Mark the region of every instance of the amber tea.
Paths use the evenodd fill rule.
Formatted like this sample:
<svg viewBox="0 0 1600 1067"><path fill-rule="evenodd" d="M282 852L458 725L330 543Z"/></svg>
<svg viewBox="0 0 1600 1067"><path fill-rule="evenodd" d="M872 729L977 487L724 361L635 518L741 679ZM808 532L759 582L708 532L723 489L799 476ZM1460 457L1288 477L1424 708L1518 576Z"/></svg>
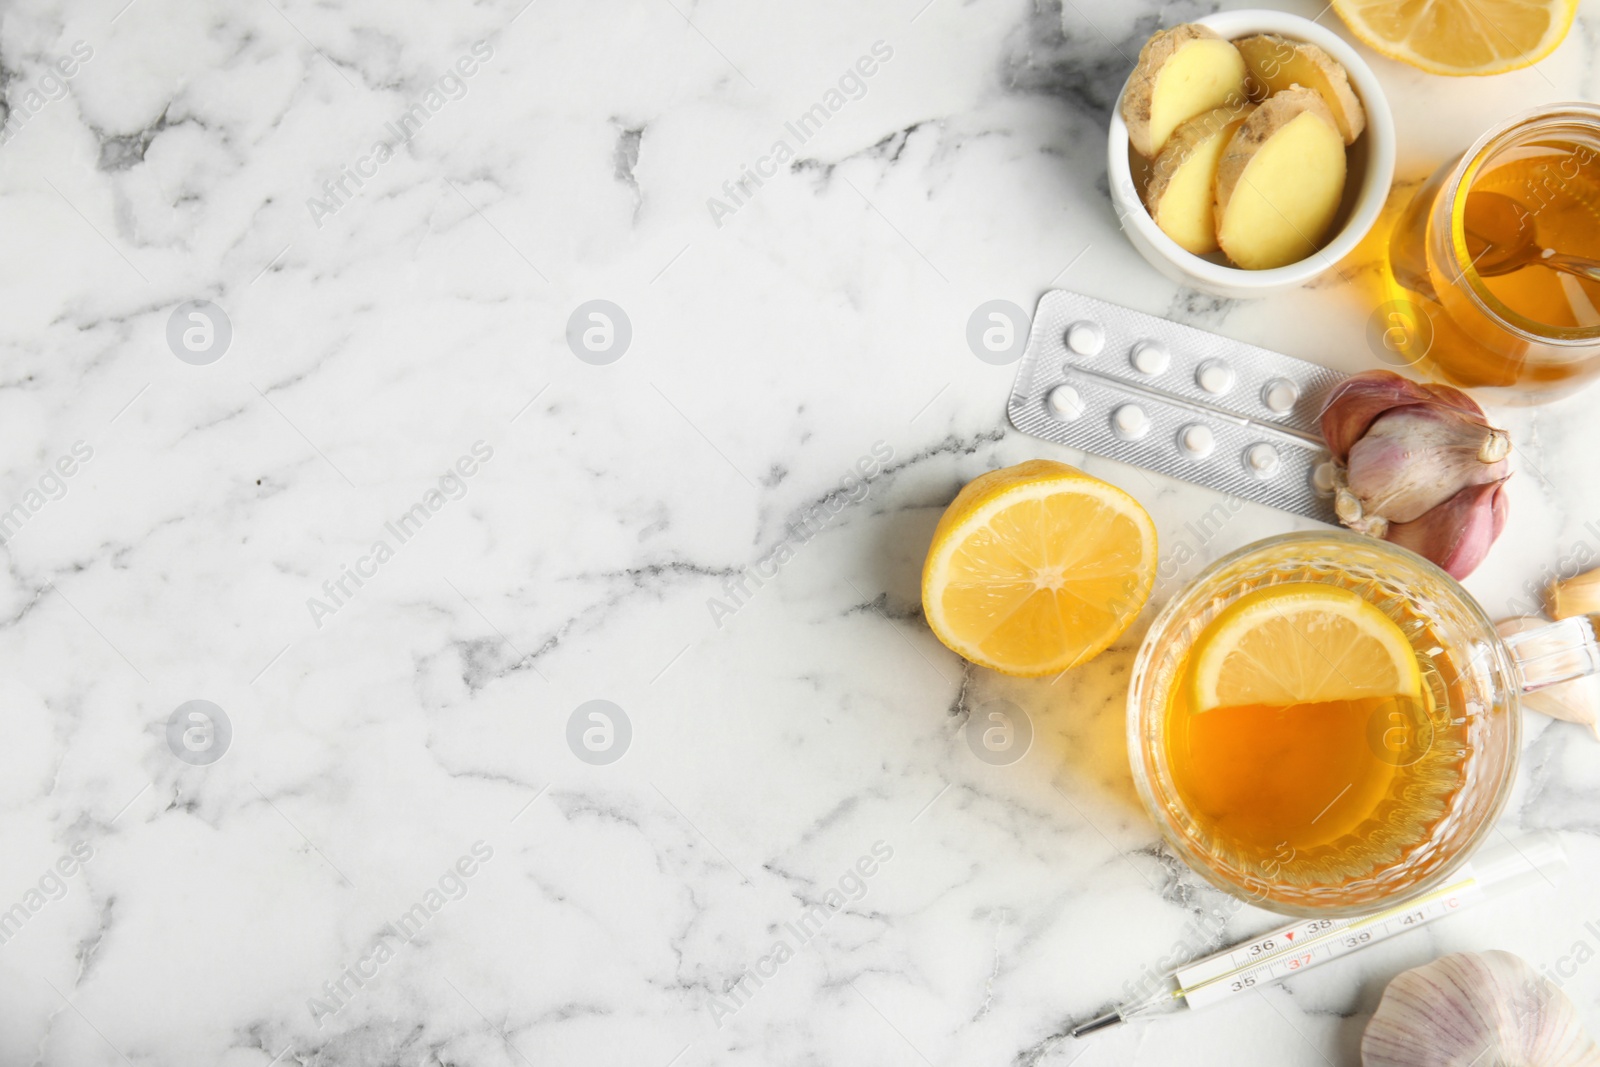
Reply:
<svg viewBox="0 0 1600 1067"><path fill-rule="evenodd" d="M1519 738L1515 668L1478 604L1435 565L1385 542L1346 532L1283 535L1222 559L1162 610L1140 651L1130 689L1128 729L1135 781L1147 806L1178 853L1220 887L1267 907L1299 914L1350 914L1439 884L1483 837L1508 792Z"/></svg>
<svg viewBox="0 0 1600 1067"><path fill-rule="evenodd" d="M1244 866L1261 866L1284 880L1316 883L1360 877L1374 865L1397 860L1408 845L1428 837L1431 826L1449 811L1451 794L1460 786L1466 750L1466 729L1449 718L1451 680L1459 674L1426 619L1391 597L1383 597L1397 634L1404 635L1407 653L1415 657L1414 691L1285 702L1293 693L1272 701L1196 708L1194 649L1178 672L1165 717L1165 743L1172 780L1202 833ZM1285 634L1304 653L1319 658L1318 638L1350 636L1314 622L1284 625ZM1270 674L1294 669L1285 662L1298 651L1293 645L1283 650L1284 661L1249 662L1244 668ZM1284 577L1326 582L1333 576L1311 570ZM1300 585L1288 580L1278 586L1279 595ZM1195 648L1207 642L1203 632Z"/></svg>
<svg viewBox="0 0 1600 1067"><path fill-rule="evenodd" d="M1562 104L1519 118L1488 135L1423 185L1400 217L1390 240L1390 268L1401 298L1380 308L1393 322L1380 323L1383 345L1404 361L1425 360L1431 369L1460 385L1505 388L1521 400L1558 395L1582 385L1600 373L1600 273L1583 265L1600 259L1600 109L1584 104Z"/></svg>

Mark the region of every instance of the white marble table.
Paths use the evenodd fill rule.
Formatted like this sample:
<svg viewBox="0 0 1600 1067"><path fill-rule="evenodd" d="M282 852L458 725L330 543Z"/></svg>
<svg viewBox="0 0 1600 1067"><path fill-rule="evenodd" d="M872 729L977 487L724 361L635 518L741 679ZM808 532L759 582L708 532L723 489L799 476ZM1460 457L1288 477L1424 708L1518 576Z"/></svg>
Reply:
<svg viewBox="0 0 1600 1067"><path fill-rule="evenodd" d="M981 363L964 341L972 309L1064 285L1352 371L1370 365L1359 289L1331 283L1266 303L1232 305L1174 289L1120 237L1103 188L1107 110L1143 37L1210 5L1002 0L756 5L676 0L409 3L285 0L20 0L0 17L9 124L0 150L5 576L0 586L0 910L0 1062L7 1064L635 1064L1349 1064L1385 980L1448 949L1503 947L1549 968L1599 940L1600 745L1580 729L1530 717L1527 759L1504 828L1561 830L1576 870L1560 888L1479 910L1231 1005L1075 1042L1062 1029L1105 1005L1218 896L1163 848L1133 794L1121 735L1124 682L1144 621L1110 652L1053 687L963 667L921 624L917 575L932 525L961 482L998 465L1053 455L1127 487L1152 510L1167 552L1192 549L1156 602L1217 554L1296 523L1253 505L1202 545L1186 525L1214 502L1205 492L1026 438L1002 425L1012 368ZM1470 586L1496 609L1600 529L1593 395L1503 417L1522 443L1510 530ZM1495 119L1539 101L1595 96L1598 4L1588 0L1570 42L1535 70L1462 84L1376 61L1400 121L1403 178L1415 181ZM962 738L970 710L998 698L1028 709L1036 739L1016 764L980 763ZM631 336L597 334L568 347L568 320L593 299L622 308ZM615 706L608 764L568 724L595 699ZM1585 963L1566 986L1600 1030L1600 964ZM220 709L210 738L167 725L197 699ZM1229 924L1230 939L1272 922L1252 912Z"/></svg>

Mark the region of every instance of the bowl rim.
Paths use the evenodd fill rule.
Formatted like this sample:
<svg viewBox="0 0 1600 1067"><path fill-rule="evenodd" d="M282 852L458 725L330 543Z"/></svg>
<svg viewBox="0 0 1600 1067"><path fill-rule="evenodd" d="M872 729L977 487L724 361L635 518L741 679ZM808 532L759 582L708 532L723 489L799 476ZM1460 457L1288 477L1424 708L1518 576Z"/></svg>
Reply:
<svg viewBox="0 0 1600 1067"><path fill-rule="evenodd" d="M1354 48L1331 30L1301 16L1271 9L1241 9L1218 12L1192 20L1230 39L1254 33L1276 33L1320 47L1343 65L1366 112L1367 161L1360 192L1345 226L1330 240L1306 258L1277 268L1252 270L1214 263L1185 250L1158 228L1135 189L1128 156L1130 147L1121 108L1132 74L1126 79L1114 105L1108 135L1108 181L1114 201L1131 199L1132 203L1120 204L1123 225L1132 225L1150 248L1184 273L1213 286L1237 289L1271 290L1302 284L1333 268L1360 244L1380 216L1392 186L1396 149L1396 138L1391 108L1375 73Z"/></svg>

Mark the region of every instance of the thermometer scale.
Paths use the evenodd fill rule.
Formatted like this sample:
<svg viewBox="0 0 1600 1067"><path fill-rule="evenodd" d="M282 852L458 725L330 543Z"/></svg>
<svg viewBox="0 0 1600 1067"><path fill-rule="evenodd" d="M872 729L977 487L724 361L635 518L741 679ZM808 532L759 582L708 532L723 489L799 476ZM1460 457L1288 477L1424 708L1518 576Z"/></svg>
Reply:
<svg viewBox="0 0 1600 1067"><path fill-rule="evenodd" d="M1130 1002L1072 1029L1072 1036L1081 1037L1141 1016L1186 1008L1201 1008L1283 979L1457 912L1486 897L1505 895L1543 880L1551 882L1566 864L1560 840L1552 833L1540 833L1484 850L1445 886L1389 908L1351 919L1306 919L1170 971L1157 994Z"/></svg>

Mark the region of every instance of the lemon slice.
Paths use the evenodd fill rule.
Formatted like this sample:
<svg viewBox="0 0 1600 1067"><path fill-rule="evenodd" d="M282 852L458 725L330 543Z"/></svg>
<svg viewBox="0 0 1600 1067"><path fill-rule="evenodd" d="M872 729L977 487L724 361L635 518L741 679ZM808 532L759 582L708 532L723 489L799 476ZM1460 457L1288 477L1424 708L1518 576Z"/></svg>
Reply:
<svg viewBox="0 0 1600 1067"><path fill-rule="evenodd" d="M925 617L940 642L970 661L1008 674L1032 676L1054 673L1083 662L1107 648L1138 615L1153 585L1156 566L1156 531L1148 513L1127 493L1063 463L1037 459L982 475L963 488L939 521L924 567L922 594Z"/></svg>
<svg viewBox="0 0 1600 1067"><path fill-rule="evenodd" d="M1295 704L1419 695L1422 683L1414 651L1402 630L1381 610L1352 591L1336 586L1300 582L1271 585L1248 594L1225 609L1203 632L1192 650L1193 706L1197 713L1220 707L1254 706L1283 707Z"/></svg>
<svg viewBox="0 0 1600 1067"><path fill-rule="evenodd" d="M1527 67L1551 54L1568 34L1577 10L1577 0L1333 0L1333 7L1357 37L1383 55L1433 73L1448 75L1486 75Z"/></svg>

